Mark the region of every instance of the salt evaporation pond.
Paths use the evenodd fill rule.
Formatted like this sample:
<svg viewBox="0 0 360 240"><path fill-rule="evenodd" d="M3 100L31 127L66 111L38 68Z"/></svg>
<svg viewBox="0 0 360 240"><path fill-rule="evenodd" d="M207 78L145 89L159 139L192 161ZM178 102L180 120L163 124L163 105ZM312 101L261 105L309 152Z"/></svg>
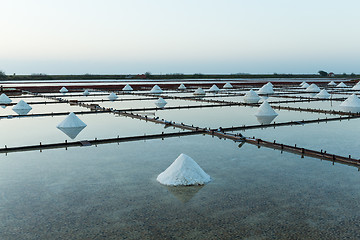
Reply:
<svg viewBox="0 0 360 240"><path fill-rule="evenodd" d="M238 238L270 238L297 239L301 238L316 239L324 238L331 239L358 238L358 230L357 223L360 217L360 208L357 203L360 198L359 173L353 168L338 164L334 166L306 157L302 159L298 156L249 145L237 149L237 144L230 141L220 141L207 136L183 137L185 138L133 142L121 144L100 145L96 147L62 149L39 152L17 153L0 156L0 224L1 234L4 239L60 239L115 238L144 239L148 238L163 239L173 238L192 239L211 239L215 236L225 239ZM205 186L178 190L161 185L155 180L159 170L168 166L181 152L185 152L193 157L214 180Z"/></svg>

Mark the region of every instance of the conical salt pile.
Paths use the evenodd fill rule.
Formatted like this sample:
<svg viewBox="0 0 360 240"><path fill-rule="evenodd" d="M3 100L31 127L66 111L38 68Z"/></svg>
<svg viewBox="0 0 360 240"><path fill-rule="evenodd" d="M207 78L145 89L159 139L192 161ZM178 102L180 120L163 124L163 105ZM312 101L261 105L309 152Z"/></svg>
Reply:
<svg viewBox="0 0 360 240"><path fill-rule="evenodd" d="M360 112L360 99L354 94L350 95L345 101L340 104L340 106L344 111L349 112Z"/></svg>
<svg viewBox="0 0 360 240"><path fill-rule="evenodd" d="M164 91L157 85L156 85L151 89L150 93L156 94L160 94Z"/></svg>
<svg viewBox="0 0 360 240"><path fill-rule="evenodd" d="M301 87L301 88L305 89L309 87L310 85L309 84L305 82Z"/></svg>
<svg viewBox="0 0 360 240"><path fill-rule="evenodd" d="M25 101L21 100L11 109L14 111L18 114L21 115L25 115L29 113L32 108L32 107L28 105Z"/></svg>
<svg viewBox="0 0 360 240"><path fill-rule="evenodd" d="M315 84L314 83L312 84L308 87L307 87L305 91L308 92L320 92L320 88Z"/></svg>
<svg viewBox="0 0 360 240"><path fill-rule="evenodd" d="M330 94L324 89L322 89L318 94L317 93L315 97L320 98L325 98L323 99L328 98L330 97Z"/></svg>
<svg viewBox="0 0 360 240"><path fill-rule="evenodd" d="M335 87L340 88L344 88L349 87L344 83L342 82L340 83Z"/></svg>
<svg viewBox="0 0 360 240"><path fill-rule="evenodd" d="M328 83L328 86L336 86L336 83L333 81L332 81Z"/></svg>
<svg viewBox="0 0 360 240"><path fill-rule="evenodd" d="M359 85L360 82L359 82L350 89L355 90L360 90L360 83Z"/></svg>
<svg viewBox="0 0 360 240"><path fill-rule="evenodd" d="M304 81L302 83L301 82L299 86L301 87L305 84L307 83Z"/></svg>
<svg viewBox="0 0 360 240"><path fill-rule="evenodd" d="M247 103L258 103L258 102L260 99L259 95L254 91L252 89L246 93L244 97L244 102Z"/></svg>
<svg viewBox="0 0 360 240"><path fill-rule="evenodd" d="M255 115L260 123L263 124L270 124L272 121L274 119L279 115L275 112L267 101L264 101L260 106L258 109L258 110Z"/></svg>
<svg viewBox="0 0 360 240"><path fill-rule="evenodd" d="M69 90L65 87L63 87L59 90L61 94L62 93L67 93L68 91Z"/></svg>
<svg viewBox="0 0 360 240"><path fill-rule="evenodd" d="M160 108L164 108L167 103L161 96L155 103L155 105L159 107Z"/></svg>
<svg viewBox="0 0 360 240"><path fill-rule="evenodd" d="M0 96L0 104L8 104L12 102L12 101L6 94L2 93Z"/></svg>
<svg viewBox="0 0 360 240"><path fill-rule="evenodd" d="M231 85L232 84L228 82L224 84L226 85L223 86L223 89L231 89L234 87Z"/></svg>
<svg viewBox="0 0 360 240"><path fill-rule="evenodd" d="M129 84L125 84L127 85L121 90L124 91L128 92L133 91L133 89Z"/></svg>
<svg viewBox="0 0 360 240"><path fill-rule="evenodd" d="M272 87L273 87L273 84L270 82L269 82L265 85L268 85Z"/></svg>
<svg viewBox="0 0 360 240"><path fill-rule="evenodd" d="M87 90L86 89L83 93L84 96L86 96L90 95L90 92Z"/></svg>
<svg viewBox="0 0 360 240"><path fill-rule="evenodd" d="M119 97L113 92L109 94L108 99L111 101L113 101L117 99Z"/></svg>
<svg viewBox="0 0 360 240"><path fill-rule="evenodd" d="M274 91L272 85L271 85L268 83L266 84L259 89L257 93L260 94L274 94Z"/></svg>
<svg viewBox="0 0 360 240"><path fill-rule="evenodd" d="M186 90L186 87L182 82L178 88L178 90Z"/></svg>
<svg viewBox="0 0 360 240"><path fill-rule="evenodd" d="M192 94L197 95L205 95L206 94L204 90L201 88L199 88Z"/></svg>
<svg viewBox="0 0 360 240"><path fill-rule="evenodd" d="M215 84L213 85L212 86L209 90L209 92L218 92L220 90Z"/></svg>
<svg viewBox="0 0 360 240"><path fill-rule="evenodd" d="M62 131L72 139L74 139L87 125L81 120L72 112L56 127Z"/></svg>
<svg viewBox="0 0 360 240"><path fill-rule="evenodd" d="M182 153L165 171L158 175L157 181L164 185L173 186L184 186L199 185L203 185L211 181L210 176L204 172L200 166L190 157Z"/></svg>

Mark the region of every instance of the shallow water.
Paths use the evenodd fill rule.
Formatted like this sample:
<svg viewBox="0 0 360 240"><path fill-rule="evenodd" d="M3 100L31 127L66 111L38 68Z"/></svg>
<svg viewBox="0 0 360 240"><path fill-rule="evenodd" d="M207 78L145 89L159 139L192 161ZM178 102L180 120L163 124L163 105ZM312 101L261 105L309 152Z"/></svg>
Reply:
<svg viewBox="0 0 360 240"><path fill-rule="evenodd" d="M360 197L359 174L355 168L339 165L333 166L329 163L270 150L245 144L240 150L232 141L223 141L206 136L195 136L176 139L157 140L105 145L65 150L51 150L42 152L18 153L0 156L0 227L3 239L84 239L89 238L128 239L196 239L265 238L288 239L328 239L359 238L357 222L360 218L358 203ZM155 179L182 152L192 156L204 170L212 177L212 182L201 188L173 189L160 185Z"/></svg>

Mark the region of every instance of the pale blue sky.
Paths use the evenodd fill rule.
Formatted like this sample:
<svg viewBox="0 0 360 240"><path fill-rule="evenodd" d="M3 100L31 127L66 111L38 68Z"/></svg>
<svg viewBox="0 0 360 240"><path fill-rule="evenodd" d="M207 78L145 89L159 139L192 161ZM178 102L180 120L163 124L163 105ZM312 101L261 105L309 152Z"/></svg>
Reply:
<svg viewBox="0 0 360 240"><path fill-rule="evenodd" d="M107 73L111 74L151 72L156 73L234 73L242 72L253 73L313 73L321 69L342 73L360 72L360 27L359 0L304 0L300 1L288 0L224 0L220 1L208 0L21 0L1 0L0 69L8 73L28 74L35 73L62 74Z"/></svg>

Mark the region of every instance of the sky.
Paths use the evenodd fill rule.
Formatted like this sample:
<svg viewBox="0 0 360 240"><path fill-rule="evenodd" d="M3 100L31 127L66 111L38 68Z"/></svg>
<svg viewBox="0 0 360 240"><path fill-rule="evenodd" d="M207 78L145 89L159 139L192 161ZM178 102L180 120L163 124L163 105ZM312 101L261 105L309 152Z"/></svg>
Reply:
<svg viewBox="0 0 360 240"><path fill-rule="evenodd" d="M338 73L360 73L360 1L355 0L233 0L75 0L1 0L0 28L0 69L7 74L32 74L36 73L53 74L125 74L150 72L154 74L183 73L316 73L320 70Z"/></svg>

